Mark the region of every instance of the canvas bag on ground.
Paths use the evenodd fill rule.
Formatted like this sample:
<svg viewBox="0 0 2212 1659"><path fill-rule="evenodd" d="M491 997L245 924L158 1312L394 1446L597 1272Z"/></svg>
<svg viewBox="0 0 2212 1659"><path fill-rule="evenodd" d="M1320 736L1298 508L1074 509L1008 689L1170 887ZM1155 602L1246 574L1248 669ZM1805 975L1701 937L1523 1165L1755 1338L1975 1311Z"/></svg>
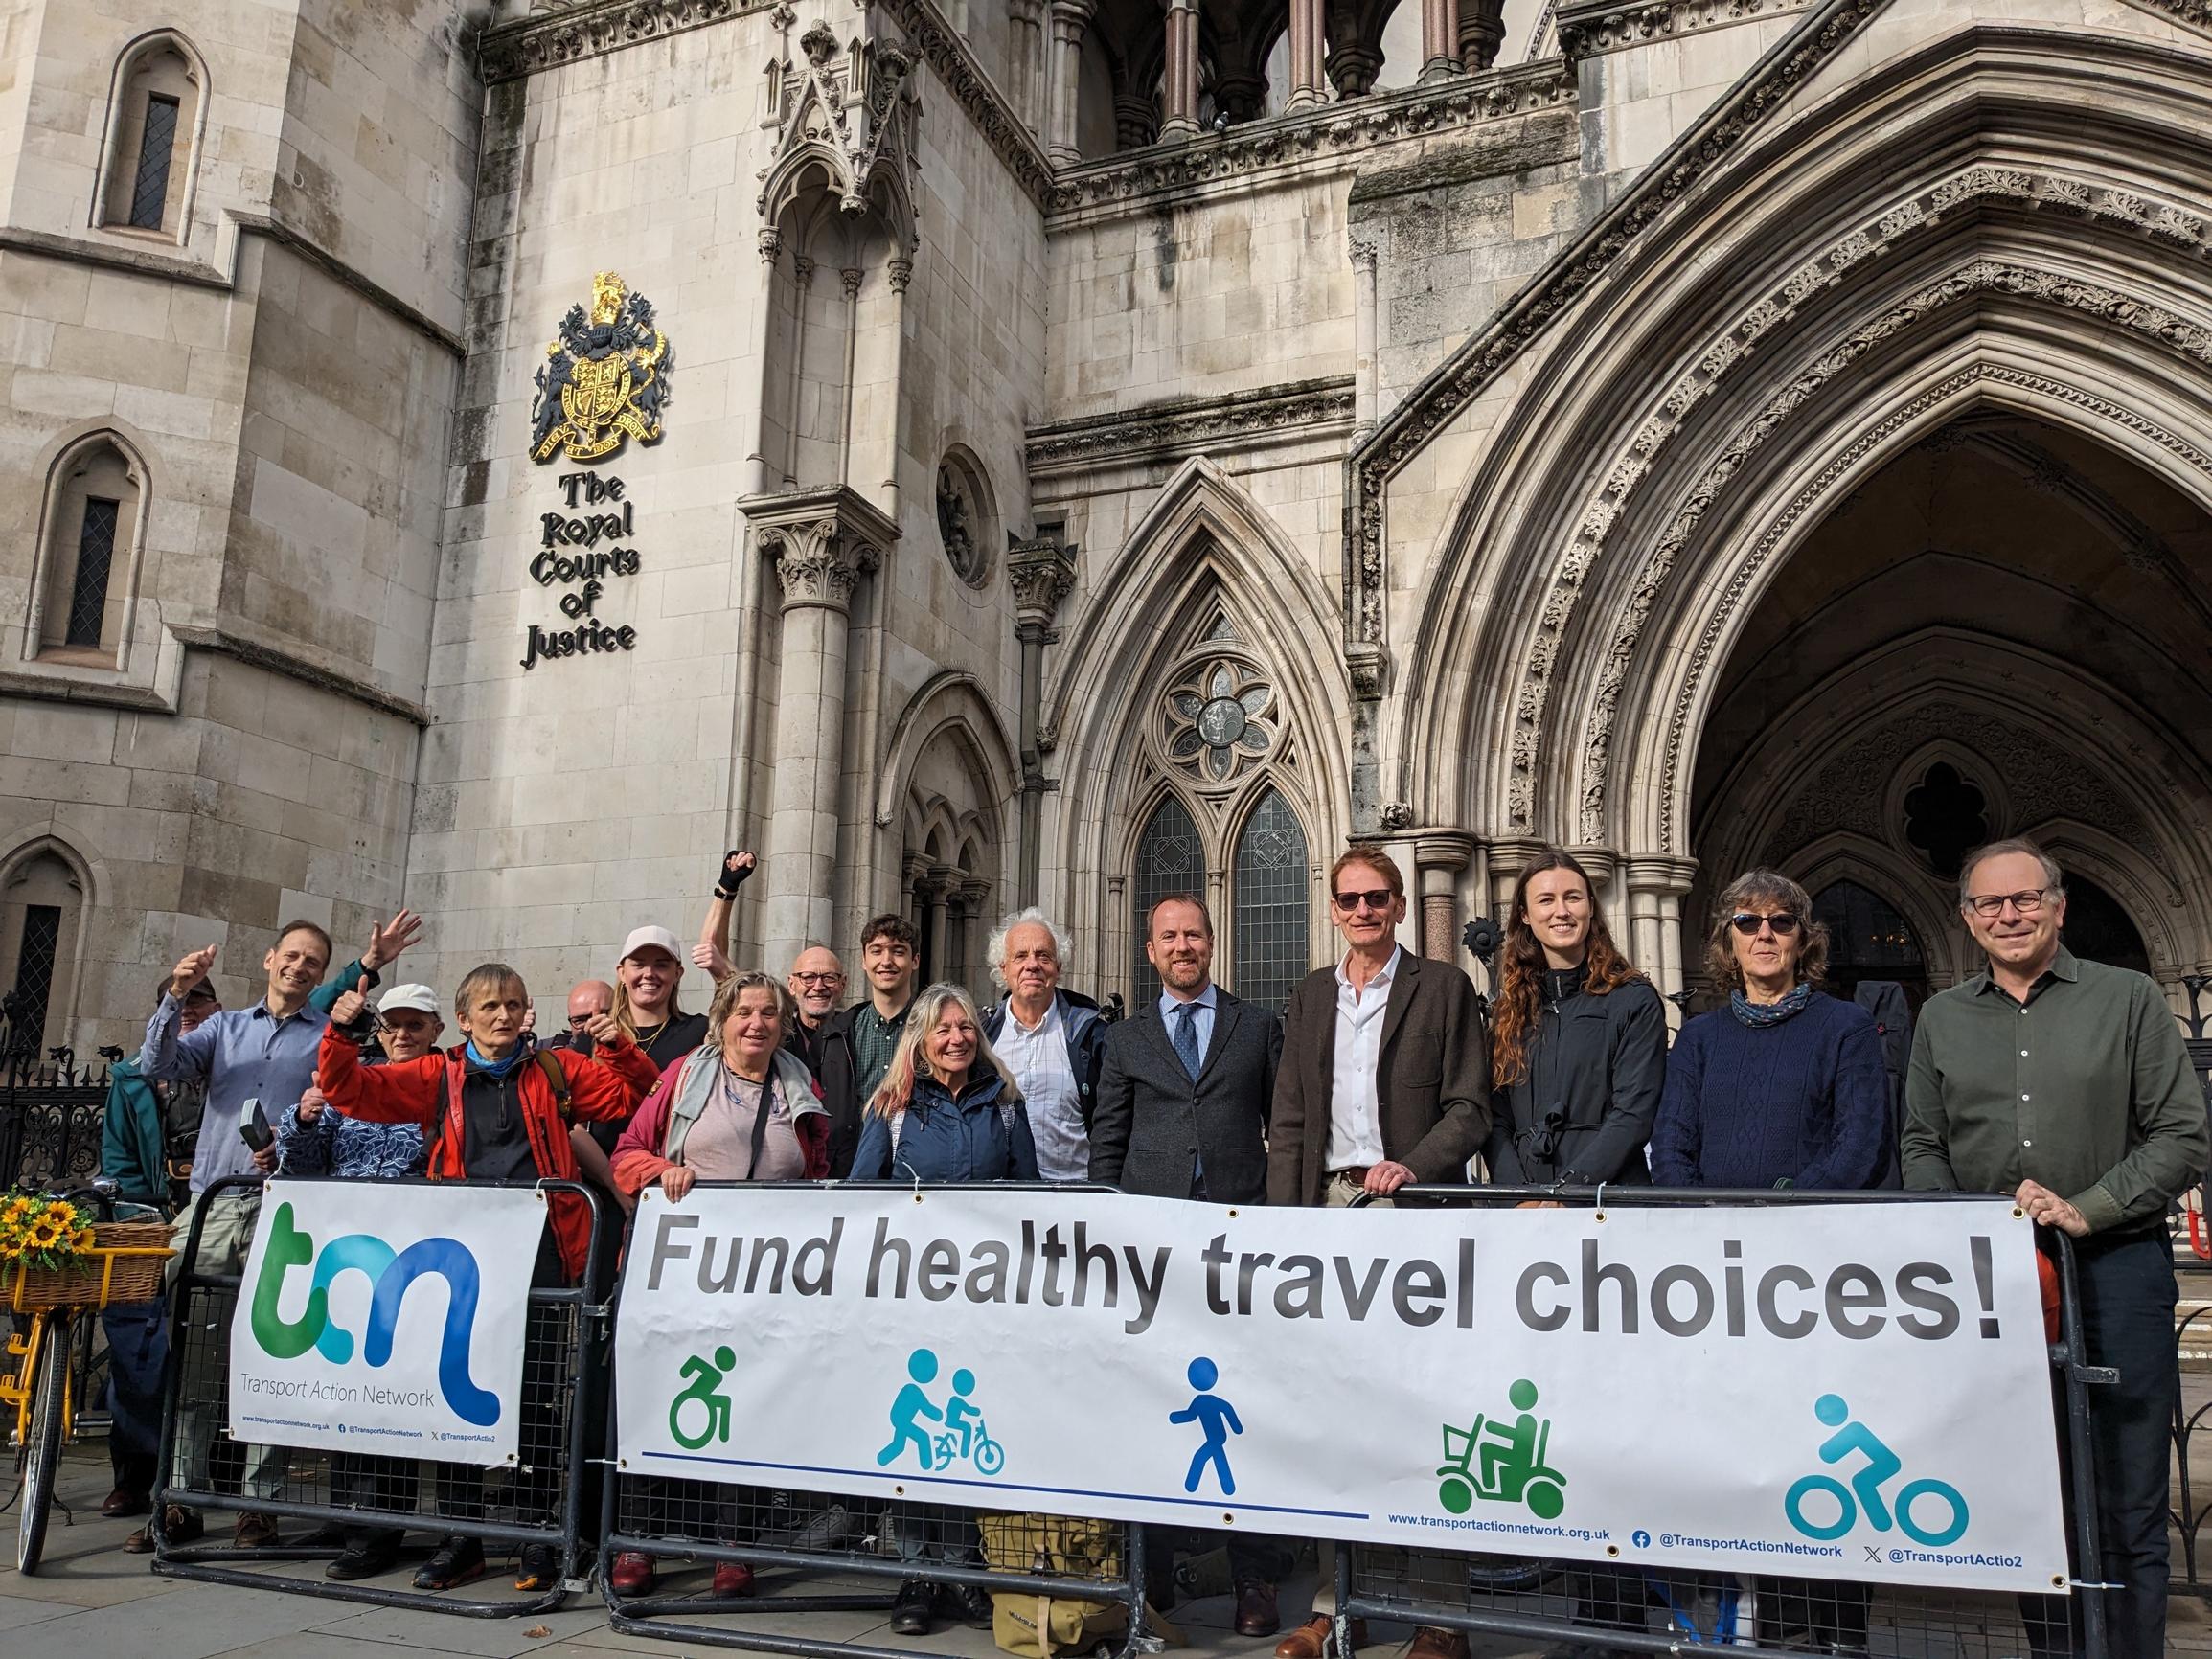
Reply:
<svg viewBox="0 0 2212 1659"><path fill-rule="evenodd" d="M978 1522L986 1562L997 1570L1020 1573L1077 1573L1117 1577L1121 1568L1118 1525L1038 1514L980 1515ZM994 1645L1020 1659L1052 1659L1062 1653L1086 1651L1100 1643L1122 1636L1128 1629L1127 1603L1010 1591L992 1591Z"/></svg>

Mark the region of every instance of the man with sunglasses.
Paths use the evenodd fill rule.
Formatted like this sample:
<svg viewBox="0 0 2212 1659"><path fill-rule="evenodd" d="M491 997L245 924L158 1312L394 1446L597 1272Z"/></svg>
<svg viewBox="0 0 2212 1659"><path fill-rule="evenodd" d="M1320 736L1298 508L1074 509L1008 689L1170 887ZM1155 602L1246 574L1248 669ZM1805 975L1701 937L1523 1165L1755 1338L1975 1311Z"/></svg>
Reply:
<svg viewBox="0 0 2212 1659"><path fill-rule="evenodd" d="M1987 960L1984 970L1930 999L1923 1011L1909 1068L1902 1162L1907 1189L2004 1193L2036 1220L2071 1238L2089 1363L2117 1369L2092 1418L2102 1561L2082 1570L2124 1588L2107 1594L2110 1654L2122 1659L2163 1652L2168 1578L2168 1439L2178 1390L2172 1333L2177 1286L2165 1221L2170 1203L2202 1179L2211 1150L2204 1100L2175 1020L2155 983L2141 973L2075 958L2061 939L2067 907L2060 867L2032 841L1998 841L1969 855L1960 874L1960 917ZM2029 1639L2040 1653L2067 1643L2065 1603L2054 1600L2029 1612Z"/></svg>
<svg viewBox="0 0 2212 1659"><path fill-rule="evenodd" d="M1338 856L1329 875L1333 919L1346 947L1340 963L1311 971L1291 993L1285 1022L1287 1034L1269 1119L1267 1186L1270 1204L1344 1207L1359 1194L1378 1204L1407 1183L1465 1183L1469 1161L1483 1144L1491 1124L1489 1047L1473 986L1458 966L1405 952L1396 938L1407 912L1403 877L1395 861L1380 850L1355 849ZM1276 1647L1277 1659L1318 1659L1331 1649L1334 1612L1334 1549L1323 1543L1312 1614ZM1407 1659L1464 1659L1468 1644L1462 1634L1422 1625L1415 1634ZM1363 1622L1353 1622L1354 1647L1364 1639Z"/></svg>

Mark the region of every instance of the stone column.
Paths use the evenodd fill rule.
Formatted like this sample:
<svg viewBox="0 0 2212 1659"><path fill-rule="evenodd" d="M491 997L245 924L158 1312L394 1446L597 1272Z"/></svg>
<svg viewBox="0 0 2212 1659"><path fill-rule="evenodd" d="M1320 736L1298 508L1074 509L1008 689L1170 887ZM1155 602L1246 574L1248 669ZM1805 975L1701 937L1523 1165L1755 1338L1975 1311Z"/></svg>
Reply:
<svg viewBox="0 0 2212 1659"><path fill-rule="evenodd" d="M1041 141L1050 137L1046 130L1049 101L1046 95L1048 56L1044 36L1044 0L1008 0L1009 31L1010 95L1017 116Z"/></svg>
<svg viewBox="0 0 2212 1659"><path fill-rule="evenodd" d="M1115 97L1116 137L1117 147L1121 151L1144 148L1153 143L1156 136L1156 115L1149 95L1133 92L1125 92Z"/></svg>
<svg viewBox="0 0 2212 1659"><path fill-rule="evenodd" d="M1543 850L1544 842L1533 839L1505 839L1489 843L1488 867L1491 897L1491 914L1502 928L1510 921L1516 888L1522 868Z"/></svg>
<svg viewBox="0 0 2212 1659"><path fill-rule="evenodd" d="M1622 866L1628 889L1632 961L1649 975L1663 996L1671 997L1684 989L1699 948L1697 942L1684 940L1682 902L1698 868L1694 860L1667 857L1630 857ZM1679 1006L1669 1002L1670 1027L1678 1028L1682 1018Z"/></svg>
<svg viewBox="0 0 2212 1659"><path fill-rule="evenodd" d="M1460 74L1459 0L1422 0L1422 46L1424 64L1419 80L1425 84Z"/></svg>
<svg viewBox="0 0 2212 1659"><path fill-rule="evenodd" d="M930 958L925 967L926 978L934 983L952 977L958 970L952 960L955 947L948 925L950 897L954 887L956 873L948 865L931 868L924 878L922 891L927 909L927 936L930 946Z"/></svg>
<svg viewBox="0 0 2212 1659"><path fill-rule="evenodd" d="M989 909L992 884L979 877L969 877L959 889L966 921L963 927L961 982L983 1004L989 1003L992 988L989 978L990 964L985 960L991 923Z"/></svg>
<svg viewBox="0 0 2212 1659"><path fill-rule="evenodd" d="M1460 921L1456 893L1456 876L1466 867L1473 852L1473 836L1461 832L1433 832L1417 836L1413 848L1418 878L1422 956L1441 962L1460 961Z"/></svg>
<svg viewBox="0 0 2212 1659"><path fill-rule="evenodd" d="M1043 770L1040 741L1043 648L1059 638L1052 626L1058 608L1075 585L1076 547L1061 543L1055 534L1017 543L1009 551L1007 570L1015 603L1015 629L1020 660L1018 858L1015 905L1038 903L1042 798L1049 785Z"/></svg>
<svg viewBox="0 0 2212 1659"><path fill-rule="evenodd" d="M1288 111L1325 102L1323 57L1324 43L1324 0L1289 0L1290 88L1286 106Z"/></svg>
<svg viewBox="0 0 2212 1659"><path fill-rule="evenodd" d="M1355 278L1355 424L1353 441L1356 445L1374 430L1379 417L1379 375L1377 347L1379 246L1373 238L1355 235L1349 240Z"/></svg>
<svg viewBox="0 0 2212 1659"><path fill-rule="evenodd" d="M1184 141L1198 136L1197 108L1198 76L1198 20L1196 0L1168 0L1166 22L1166 55L1164 118L1158 137L1163 142Z"/></svg>
<svg viewBox="0 0 2212 1659"><path fill-rule="evenodd" d="M1324 69L1340 101L1355 98L1370 92L1382 64L1380 38L1365 34L1363 17L1347 0L1337 0L1325 34L1330 47L1324 61Z"/></svg>
<svg viewBox="0 0 2212 1659"><path fill-rule="evenodd" d="M1049 0L1051 41L1048 75L1049 109L1048 156L1055 166L1069 166L1082 159L1077 137L1077 125L1082 44L1095 8L1095 0Z"/></svg>
<svg viewBox="0 0 2212 1659"><path fill-rule="evenodd" d="M743 498L740 505L753 524L757 548L772 561L782 588L776 760L769 812L764 925L766 961L787 963L810 939L831 938L835 899L850 607L860 578L875 569L898 534L896 526L852 491L839 489Z"/></svg>
<svg viewBox="0 0 2212 1659"><path fill-rule="evenodd" d="M1495 60L1504 40L1503 0L1457 0L1457 36L1461 68L1470 74L1488 69Z"/></svg>

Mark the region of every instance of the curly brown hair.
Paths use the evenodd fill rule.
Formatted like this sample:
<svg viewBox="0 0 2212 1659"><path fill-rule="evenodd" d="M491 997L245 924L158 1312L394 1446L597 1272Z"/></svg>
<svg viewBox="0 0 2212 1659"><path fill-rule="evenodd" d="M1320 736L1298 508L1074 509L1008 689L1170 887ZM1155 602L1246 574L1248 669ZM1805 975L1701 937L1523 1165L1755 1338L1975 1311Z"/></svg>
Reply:
<svg viewBox="0 0 2212 1659"><path fill-rule="evenodd" d="M1590 898L1590 923L1585 945L1584 990L1597 996L1646 977L1626 959L1612 940L1588 872L1565 850L1551 845L1522 868L1516 882L1500 950L1498 989L1494 999L1493 1040L1494 1086L1501 1087L1520 1079L1527 1068L1529 1044L1539 1016L1546 958L1526 919L1526 898L1531 881L1539 875L1563 869L1581 879Z"/></svg>
<svg viewBox="0 0 2212 1659"><path fill-rule="evenodd" d="M1731 918L1754 900L1764 900L1799 918L1801 945L1796 964L1797 982L1820 985L1826 978L1830 943L1827 927L1813 916L1811 898L1800 884L1774 870L1761 868L1743 874L1724 888L1715 900L1704 957L1705 971L1713 984L1741 989L1745 980L1730 941Z"/></svg>

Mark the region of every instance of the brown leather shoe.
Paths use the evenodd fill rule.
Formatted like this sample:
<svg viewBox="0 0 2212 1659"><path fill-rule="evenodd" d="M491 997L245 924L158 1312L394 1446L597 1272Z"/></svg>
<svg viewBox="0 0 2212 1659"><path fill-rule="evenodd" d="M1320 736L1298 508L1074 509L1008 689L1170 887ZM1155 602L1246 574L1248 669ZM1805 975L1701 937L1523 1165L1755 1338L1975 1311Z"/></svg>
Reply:
<svg viewBox="0 0 2212 1659"><path fill-rule="evenodd" d="M1237 1610L1235 1627L1238 1634L1248 1637L1263 1637L1275 1634L1281 1628L1276 1586L1259 1579L1244 1579L1236 1585Z"/></svg>
<svg viewBox="0 0 2212 1659"><path fill-rule="evenodd" d="M261 1548L276 1545L280 1540L278 1524L274 1515L259 1511L242 1511L239 1515L234 1531L234 1546L240 1548Z"/></svg>
<svg viewBox="0 0 2212 1659"><path fill-rule="evenodd" d="M1333 1616L1318 1612L1311 1615L1279 1643L1275 1649L1276 1659L1328 1659L1334 1654L1335 1647ZM1354 1619L1351 1623L1351 1639L1355 1651L1367 1644L1367 1629L1363 1619Z"/></svg>
<svg viewBox="0 0 2212 1659"><path fill-rule="evenodd" d="M106 1518L122 1518L149 1513L150 1506L148 1494L142 1490L136 1490L118 1485L100 1505L100 1513Z"/></svg>
<svg viewBox="0 0 2212 1659"><path fill-rule="evenodd" d="M1430 1626L1419 1626L1407 1651L1407 1659L1468 1659L1468 1642L1465 1633Z"/></svg>
<svg viewBox="0 0 2212 1659"><path fill-rule="evenodd" d="M163 1521L168 1544L174 1548L195 1541L204 1534L204 1522L196 1511L171 1503L164 1509ZM155 1544L150 1524L135 1531L127 1536L122 1547L126 1553L146 1554L154 1552Z"/></svg>

